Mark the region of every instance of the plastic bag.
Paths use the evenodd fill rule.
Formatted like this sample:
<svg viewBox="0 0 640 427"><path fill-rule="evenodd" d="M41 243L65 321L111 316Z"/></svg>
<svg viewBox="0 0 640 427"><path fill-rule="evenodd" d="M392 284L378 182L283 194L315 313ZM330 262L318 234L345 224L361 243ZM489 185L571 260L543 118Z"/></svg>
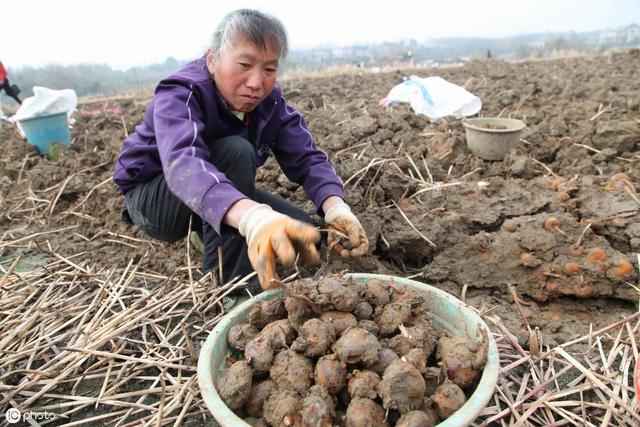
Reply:
<svg viewBox="0 0 640 427"><path fill-rule="evenodd" d="M415 113L425 115L434 120L450 115L459 118L474 115L480 111L482 104L480 98L472 94L463 88L437 76L422 78L412 75L409 79L391 89L387 96L379 101L379 105L388 106L402 102L409 102Z"/></svg>
<svg viewBox="0 0 640 427"><path fill-rule="evenodd" d="M35 86L33 88L34 96L25 99L15 115L11 116L9 120L15 123L21 135L25 136L19 121L25 119L65 112L67 112L68 122L72 124L74 122L71 117L75 110L77 105L77 95L73 89L54 90L43 87Z"/></svg>
<svg viewBox="0 0 640 427"><path fill-rule="evenodd" d="M34 96L26 98L14 116L10 117L12 121L16 121L40 116L66 112L70 120L77 104L77 95L73 89L54 90L43 87L35 86L33 88Z"/></svg>

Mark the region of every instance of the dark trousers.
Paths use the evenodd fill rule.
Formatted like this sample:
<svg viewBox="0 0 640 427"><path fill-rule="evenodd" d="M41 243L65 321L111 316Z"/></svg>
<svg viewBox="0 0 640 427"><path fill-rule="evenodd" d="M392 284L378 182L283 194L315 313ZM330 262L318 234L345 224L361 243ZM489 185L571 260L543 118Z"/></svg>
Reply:
<svg viewBox="0 0 640 427"><path fill-rule="evenodd" d="M11 85L9 82L8 78L5 78L4 82L0 85L0 90L4 90L6 94L15 100L18 104L22 103L19 97L18 96L20 92L19 88L15 85Z"/></svg>
<svg viewBox="0 0 640 427"><path fill-rule="evenodd" d="M218 267L218 248L222 248L222 269L225 283L235 277L242 277L254 271L247 256L247 244L244 237L240 235L237 229L223 224L220 236L211 226L192 211L170 191L163 174L159 174L151 180L139 184L127 191L125 195L127 210L123 216L153 238L168 242L174 242L187 236L189 232L189 222L191 218L192 230L197 231L204 243L203 272L213 271L217 273ZM256 167L256 159L253 145L247 140L238 136L228 136L215 141L215 149L211 150L210 162L226 175L238 190L254 201L270 205L274 210L301 221L312 223L312 219L303 211L280 197L261 189L256 189L255 183Z"/></svg>

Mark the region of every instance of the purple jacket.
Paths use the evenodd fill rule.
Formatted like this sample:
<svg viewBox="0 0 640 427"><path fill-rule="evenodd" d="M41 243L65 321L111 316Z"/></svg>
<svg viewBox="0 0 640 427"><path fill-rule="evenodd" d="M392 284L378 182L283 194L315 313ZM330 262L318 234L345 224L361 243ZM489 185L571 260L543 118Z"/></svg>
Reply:
<svg viewBox="0 0 640 427"><path fill-rule="evenodd" d="M142 123L136 127L136 131L123 142L114 173L114 180L123 193L138 183L146 181L163 172L170 190L193 211L209 223L219 233L222 218L234 202L247 197L238 191L222 172L209 162L209 143L226 136L246 134L247 126L230 112L225 101L217 90L202 58L186 65L174 74L160 82L147 109ZM301 114L287 104L277 84L268 96L249 113L249 138L255 147L258 166L262 165L272 152L289 180L300 184L318 209L326 198L333 195L344 197L343 183L336 173L326 153L315 147L312 136Z"/></svg>

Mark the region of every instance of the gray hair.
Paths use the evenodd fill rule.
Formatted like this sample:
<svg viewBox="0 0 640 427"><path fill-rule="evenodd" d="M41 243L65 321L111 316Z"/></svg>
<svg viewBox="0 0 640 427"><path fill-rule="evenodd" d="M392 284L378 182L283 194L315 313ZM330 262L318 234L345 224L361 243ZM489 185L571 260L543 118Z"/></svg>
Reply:
<svg viewBox="0 0 640 427"><path fill-rule="evenodd" d="M256 10L246 9L239 9L226 15L218 25L213 35L210 48L215 58L219 57L220 53L230 48L239 40L244 38L252 42L259 48L263 50L267 50L267 44L270 44L278 54L280 60L284 59L288 52L288 42L286 30L281 22L276 18Z"/></svg>

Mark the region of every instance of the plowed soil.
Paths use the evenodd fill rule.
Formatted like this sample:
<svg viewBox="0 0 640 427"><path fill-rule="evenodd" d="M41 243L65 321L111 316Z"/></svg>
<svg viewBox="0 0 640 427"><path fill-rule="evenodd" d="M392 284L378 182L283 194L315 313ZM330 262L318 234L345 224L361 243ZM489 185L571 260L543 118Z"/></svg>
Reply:
<svg viewBox="0 0 640 427"><path fill-rule="evenodd" d="M507 285L513 285L524 303L523 310L532 327L539 326L547 344L560 343L617 320L635 310L639 300L637 255L640 251L640 51L629 53L534 62L473 61L460 67L354 73L283 81L284 96L303 112L320 148L328 152L346 186L347 200L369 234L371 245L368 255L351 264L330 255L324 268L330 271L374 272L413 278L446 290L465 300L480 310L500 316L515 334L526 335ZM3 243L40 233L26 249L17 244L1 247L0 258L55 253L103 265L123 266L147 253L140 267L170 276L186 264L186 243L167 244L151 240L120 220L124 202L110 176L122 140L141 120L148 99L133 96L80 104L72 134L74 144L55 161L38 155L7 122L0 123L0 227ZM423 77L435 74L463 87L483 99L482 116L519 118L528 124L519 146L502 161L484 161L472 155L466 145L462 121L452 118L432 123L424 116L416 116L406 104L384 109L376 102L411 73ZM314 214L314 209L302 190L285 178L273 158L259 172L259 184L291 200ZM200 263L199 255L192 252L192 262Z"/></svg>

